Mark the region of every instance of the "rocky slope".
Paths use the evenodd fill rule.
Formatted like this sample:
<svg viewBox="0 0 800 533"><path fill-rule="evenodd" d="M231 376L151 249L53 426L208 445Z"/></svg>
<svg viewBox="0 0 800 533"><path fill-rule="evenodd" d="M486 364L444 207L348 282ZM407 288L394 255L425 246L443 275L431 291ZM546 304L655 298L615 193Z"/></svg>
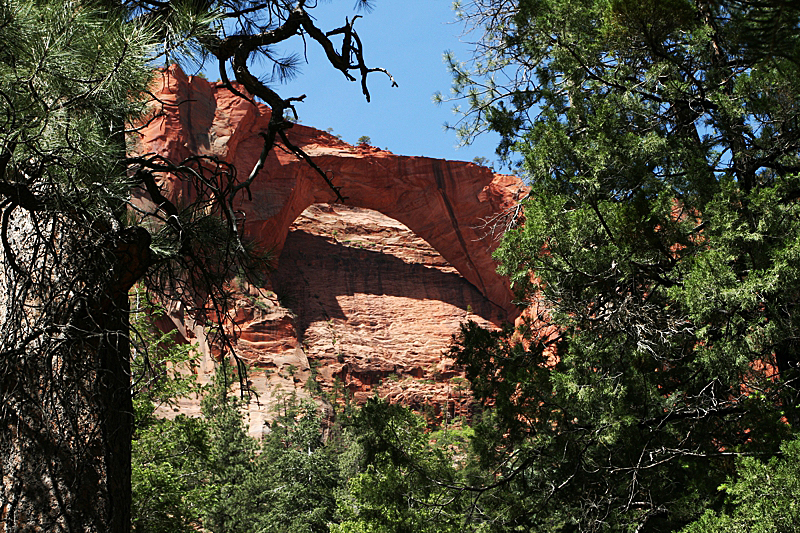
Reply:
<svg viewBox="0 0 800 533"><path fill-rule="evenodd" d="M263 405L251 407L251 428L256 434L280 394L308 395L309 377L331 393L339 383L361 401L374 392L422 409L460 415L467 407L460 375L445 355L451 336L467 318L489 325L516 318L517 312L507 280L496 274L491 254L497 235L492 231L526 190L518 179L469 163L397 155L370 146L353 147L320 130L297 125L288 132L291 140L315 159L348 199L346 204L331 204L335 198L327 184L304 162L284 150L273 151L251 189L251 199L242 194L238 208L243 213L245 234L276 255L276 269L263 287L243 286L236 311L238 350L257 370L250 377ZM194 154L213 155L235 164L241 175L247 175L259 156L270 109L254 105L201 78L188 78L175 66L164 71L154 93L165 103L182 103L150 121L140 132L139 151L160 153L175 160ZM199 343L206 357L202 370L208 373L214 364L201 329L176 305L171 309L171 319L184 338ZM162 184L174 200L185 204L193 199L188 185L174 181ZM189 403L182 407L190 412L198 407Z"/></svg>

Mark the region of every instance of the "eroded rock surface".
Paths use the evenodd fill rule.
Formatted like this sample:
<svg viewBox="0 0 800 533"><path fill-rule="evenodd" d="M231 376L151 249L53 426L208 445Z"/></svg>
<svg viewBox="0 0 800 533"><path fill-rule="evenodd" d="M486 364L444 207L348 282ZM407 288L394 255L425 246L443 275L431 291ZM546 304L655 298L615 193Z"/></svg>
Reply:
<svg viewBox="0 0 800 533"><path fill-rule="evenodd" d="M491 256L504 215L526 191L519 179L496 174L475 164L420 157L403 157L372 147L354 147L322 131L296 124L289 132L290 140L309 154L347 198L346 205L333 205L335 195L322 178L305 162L280 147L272 151L251 189L251 196L240 194L238 208L244 217L244 233L278 258L271 286L244 288L237 315L239 350L246 359L266 372L262 379L254 377L254 387L266 398L276 390L275 379L287 390L301 390L308 378L315 374L328 390L337 378L361 399L375 390L407 404L421 403L425 395L419 385L423 384L441 398L451 394L458 373L443 356L452 335L466 318L495 324L518 317L507 280L496 273L496 265ZM270 111L265 105L255 105L204 79L186 76L175 66L164 71L154 93L162 101L175 104L141 130L139 151L160 153L175 160L194 154L214 155L234 164L243 180L258 160ZM193 199L188 185L175 181L164 184L172 199L185 205ZM202 340L199 329L176 311L170 315L189 340Z"/></svg>
<svg viewBox="0 0 800 533"><path fill-rule="evenodd" d="M329 390L338 379L360 402L375 393L417 408L427 404L444 405L450 388L451 401L460 382L461 374L447 357L452 335L457 332L461 323L469 319L492 328L507 318L504 310L490 302L468 282L427 243L397 221L373 211L339 205L312 205L296 220L286 241L277 270L272 276L273 286L283 300L297 314L296 327L308 359L314 362L321 382Z"/></svg>

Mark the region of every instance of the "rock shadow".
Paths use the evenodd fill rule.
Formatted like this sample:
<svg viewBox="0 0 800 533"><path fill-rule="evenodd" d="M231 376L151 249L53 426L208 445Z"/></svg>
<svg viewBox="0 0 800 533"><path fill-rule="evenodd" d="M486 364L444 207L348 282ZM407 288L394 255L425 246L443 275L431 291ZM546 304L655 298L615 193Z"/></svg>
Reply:
<svg viewBox="0 0 800 533"><path fill-rule="evenodd" d="M311 323L333 319L348 319L337 300L338 296L360 294L399 296L421 300L438 300L452 305L500 326L507 315L500 307L492 303L476 288L458 273L443 272L436 268L417 263L410 263L394 255L331 241L327 238L298 230L289 233L276 269L271 275L272 283L283 304L297 314L298 333L301 337Z"/></svg>

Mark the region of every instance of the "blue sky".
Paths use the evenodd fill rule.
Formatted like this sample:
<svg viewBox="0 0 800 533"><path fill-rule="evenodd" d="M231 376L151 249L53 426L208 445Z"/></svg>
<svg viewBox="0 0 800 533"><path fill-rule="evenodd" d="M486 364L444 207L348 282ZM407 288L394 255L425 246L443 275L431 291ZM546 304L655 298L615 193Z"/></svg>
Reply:
<svg viewBox="0 0 800 533"><path fill-rule="evenodd" d="M375 0L374 10L357 21L355 27L362 41L367 65L384 67L391 72L399 86L392 88L389 79L381 73L370 73L368 84L372 101L366 104L359 82L349 82L328 63L320 47L310 40L307 50L308 63L302 62L299 76L290 83L274 87L284 97L307 94L306 101L297 105L300 123L324 130L330 128L344 140L353 144L362 135L370 136L372 144L402 155L419 155L438 158L469 161L480 155L494 162L498 138L495 134L480 136L473 145L459 148L455 131L443 131L444 122L453 123L459 118L452 113L452 103L437 105L432 102L432 95L438 91L449 95L451 78L442 59L443 53L451 49L461 61L469 57L470 46L460 38L463 26L455 20L451 0ZM353 17L355 0L334 0L309 11L317 18L318 26L324 31L343 26L345 16ZM302 42L295 37L294 49L302 54ZM211 79L219 78L215 72L207 71Z"/></svg>

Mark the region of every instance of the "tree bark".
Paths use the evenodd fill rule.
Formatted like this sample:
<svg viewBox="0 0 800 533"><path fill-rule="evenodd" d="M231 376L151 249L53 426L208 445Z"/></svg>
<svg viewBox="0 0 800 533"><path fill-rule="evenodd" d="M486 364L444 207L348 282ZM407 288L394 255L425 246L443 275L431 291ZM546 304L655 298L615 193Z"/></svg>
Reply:
<svg viewBox="0 0 800 533"><path fill-rule="evenodd" d="M84 286L62 315L38 316L53 310L47 305L36 305L36 298L29 298L26 306L10 301L10 312L21 308L26 323L35 327L19 332L16 353L10 349L3 354L0 390L2 394L0 448L0 533L22 532L125 533L130 532L130 460L133 411L130 391L128 290L145 269L149 259L150 234L139 228L130 228L119 232L111 247L88 250L88 258L66 255L58 259L73 264L67 270L77 271L81 263L112 265L105 277L90 284L93 274L78 272L79 277L65 280L74 287ZM5 267L1 283L11 290L11 297L22 297L26 291L13 291L36 283L13 278ZM40 284L48 277L38 277ZM54 285L63 280L51 279Z"/></svg>

